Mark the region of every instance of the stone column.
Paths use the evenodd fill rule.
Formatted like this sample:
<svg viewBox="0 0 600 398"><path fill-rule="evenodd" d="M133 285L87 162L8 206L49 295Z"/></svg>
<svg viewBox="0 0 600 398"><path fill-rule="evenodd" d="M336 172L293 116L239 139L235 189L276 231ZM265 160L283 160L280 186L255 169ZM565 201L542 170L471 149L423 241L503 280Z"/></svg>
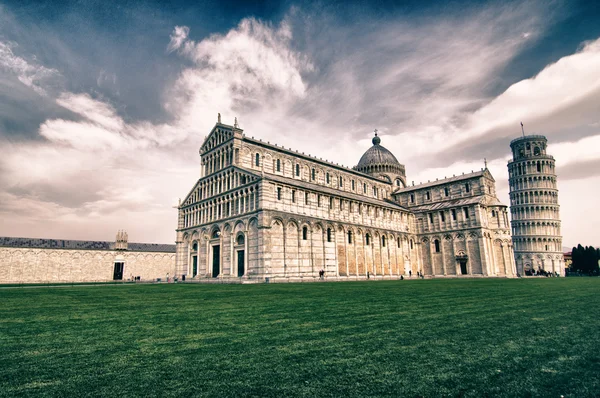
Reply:
<svg viewBox="0 0 600 398"><path fill-rule="evenodd" d="M244 232L244 276L247 276L249 272L248 268L249 262L248 242L249 236L249 231L247 228ZM258 234L258 230L257 228L257 232ZM257 238L258 240L258 235Z"/></svg>
<svg viewBox="0 0 600 398"><path fill-rule="evenodd" d="M440 251L442 259L442 272L444 276L447 276L447 274L445 262L446 256L445 258L444 242L445 238L443 235L440 240Z"/></svg>
<svg viewBox="0 0 600 398"><path fill-rule="evenodd" d="M234 258L234 242L235 244L234 228L232 228L232 230L230 234L230 275L232 276L236 276L236 272L234 270L234 266L236 262Z"/></svg>
<svg viewBox="0 0 600 398"><path fill-rule="evenodd" d="M483 234L478 239L478 243L480 255L482 274L485 276L489 275L488 270L488 262L486 257L485 242L485 237L484 239Z"/></svg>

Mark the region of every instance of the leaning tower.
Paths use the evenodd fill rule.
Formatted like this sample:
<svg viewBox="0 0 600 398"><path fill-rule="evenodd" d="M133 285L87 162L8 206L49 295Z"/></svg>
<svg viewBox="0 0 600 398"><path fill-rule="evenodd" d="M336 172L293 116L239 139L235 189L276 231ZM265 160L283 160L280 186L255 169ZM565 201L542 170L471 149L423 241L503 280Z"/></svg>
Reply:
<svg viewBox="0 0 600 398"><path fill-rule="evenodd" d="M557 183L554 158L546 153L547 141L546 137L541 135L525 135L511 141L512 159L508 164L511 212L511 223L517 272L521 275L528 275L539 270L558 273L564 276L564 262L562 250Z"/></svg>

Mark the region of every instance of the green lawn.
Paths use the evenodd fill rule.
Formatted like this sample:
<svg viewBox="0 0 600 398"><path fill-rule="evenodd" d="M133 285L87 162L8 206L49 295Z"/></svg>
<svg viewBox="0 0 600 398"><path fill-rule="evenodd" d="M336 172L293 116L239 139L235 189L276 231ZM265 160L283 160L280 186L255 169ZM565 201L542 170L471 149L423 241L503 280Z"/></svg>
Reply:
<svg viewBox="0 0 600 398"><path fill-rule="evenodd" d="M496 396L583 397L600 395L600 278L545 278L510 280L480 279L248 285L222 285L174 284L0 289L0 396L273 396L333 396L337 397L400 396Z"/></svg>

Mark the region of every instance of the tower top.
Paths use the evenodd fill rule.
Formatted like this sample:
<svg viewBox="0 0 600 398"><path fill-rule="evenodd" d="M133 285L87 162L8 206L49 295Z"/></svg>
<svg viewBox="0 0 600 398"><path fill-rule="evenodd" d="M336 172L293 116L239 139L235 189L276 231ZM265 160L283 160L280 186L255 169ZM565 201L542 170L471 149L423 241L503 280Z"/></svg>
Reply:
<svg viewBox="0 0 600 398"><path fill-rule="evenodd" d="M376 128L374 131L374 135L375 135L373 139L372 140L373 145L379 145L381 141L381 140L378 136L378 131Z"/></svg>

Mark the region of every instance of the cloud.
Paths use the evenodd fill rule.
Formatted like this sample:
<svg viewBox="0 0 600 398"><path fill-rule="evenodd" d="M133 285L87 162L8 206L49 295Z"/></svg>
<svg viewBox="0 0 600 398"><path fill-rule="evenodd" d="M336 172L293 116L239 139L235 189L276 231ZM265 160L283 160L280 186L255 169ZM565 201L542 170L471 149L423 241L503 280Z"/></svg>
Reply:
<svg viewBox="0 0 600 398"><path fill-rule="evenodd" d="M65 230L67 225L75 227L69 236L92 239L94 231L89 226L98 223L110 223L115 229L126 228L149 241L170 241L174 235L176 212L171 206L178 196L183 196L198 177L197 149L215 121L217 112L221 111L233 120L234 110L244 114L244 109L260 109L271 104L273 108L303 96L306 89L300 72L312 68L308 62L289 49L290 31L283 23L278 29L249 18L225 36L214 35L199 42L187 40L188 28L176 27L169 48L192 62L165 93L165 107L171 115L171 122L155 124L145 121L135 122L124 119L108 100L96 94L64 92L56 98L55 103L77 117L73 119L56 118L46 120L39 126L39 135L47 141L37 142L7 143L0 148L0 183L6 187L5 200L0 209L14 225L21 218L30 220L36 212L42 212L45 217L37 218L39 225L52 224L54 229ZM172 224L172 228L165 230L163 226ZM13 203L24 198L20 204Z"/></svg>
<svg viewBox="0 0 600 398"><path fill-rule="evenodd" d="M43 87L47 85L54 79L60 77L59 73L56 69L47 68L42 65L38 65L14 54L13 49L14 46L9 43L0 42L0 69L15 75L21 83L32 89L40 95L46 95L46 89Z"/></svg>
<svg viewBox="0 0 600 398"><path fill-rule="evenodd" d="M568 142L573 140L573 133L596 134L597 130L588 128L600 120L600 55L600 39L585 43L577 53L563 57L556 62L547 66L535 76L515 83L493 100L473 113L468 119L464 129L453 135L454 140L437 147L444 161L460 154L480 153L485 146L489 148L491 142L501 143L517 137L520 132L520 122L524 121L526 134L540 133L547 136L551 142ZM491 145L492 155L499 156L507 151L508 146ZM558 153L557 160L564 155Z"/></svg>
<svg viewBox="0 0 600 398"><path fill-rule="evenodd" d="M172 52L180 48L183 43L187 38L189 34L189 28L185 26L176 26L173 32L170 36L170 42L167 48L167 52Z"/></svg>

